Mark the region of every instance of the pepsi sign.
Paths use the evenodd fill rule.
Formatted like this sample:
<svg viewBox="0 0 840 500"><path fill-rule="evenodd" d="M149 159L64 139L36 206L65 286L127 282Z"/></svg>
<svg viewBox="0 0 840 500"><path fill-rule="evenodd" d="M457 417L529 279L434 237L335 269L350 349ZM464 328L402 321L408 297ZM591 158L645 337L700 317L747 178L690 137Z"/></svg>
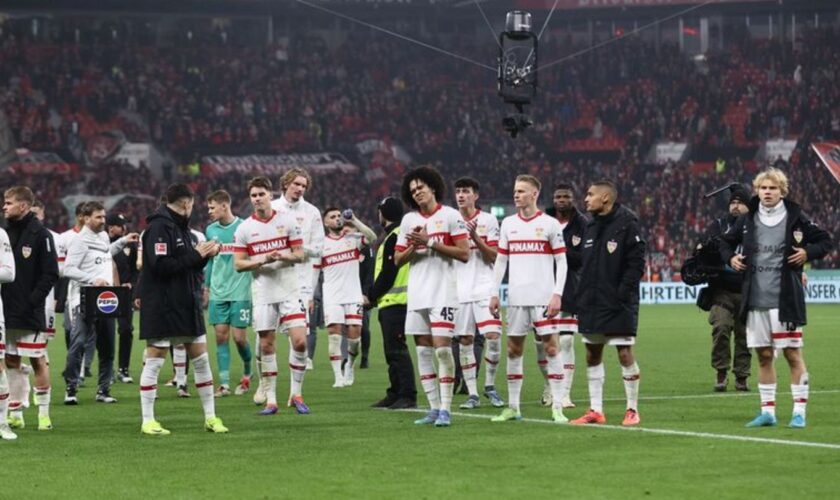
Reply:
<svg viewBox="0 0 840 500"><path fill-rule="evenodd" d="M96 302L96 306L99 311L105 314L110 314L115 312L119 306L119 299L115 293L111 291L102 291L97 297Z"/></svg>

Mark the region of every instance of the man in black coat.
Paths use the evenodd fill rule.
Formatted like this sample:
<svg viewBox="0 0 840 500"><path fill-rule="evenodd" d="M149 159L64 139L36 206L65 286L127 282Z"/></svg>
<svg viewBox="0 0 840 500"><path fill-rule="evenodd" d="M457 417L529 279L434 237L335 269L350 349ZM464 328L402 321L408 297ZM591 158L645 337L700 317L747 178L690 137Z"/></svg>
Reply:
<svg viewBox="0 0 840 500"><path fill-rule="evenodd" d="M2 298L6 332L6 364L8 371L10 394L8 425L13 428L24 428L22 401L29 395L25 392L25 375L20 371L21 357L29 357L35 374L35 402L39 409L39 430L51 430L52 426L49 414L50 394L49 366L45 357L47 348L45 308L46 299L58 279L58 266L55 245L52 236L31 211L35 196L28 187L18 186L6 190L3 209L8 223L7 230L16 268L15 281L2 286Z"/></svg>
<svg viewBox="0 0 840 500"><path fill-rule="evenodd" d="M749 214L741 216L722 238L720 251L722 259L734 269L744 273L741 291L740 319L746 323L747 347L754 348L759 362L759 389L761 408L759 415L748 423L747 427L776 426L775 410L776 376L774 364L774 349L781 349L790 368L791 390L794 402L793 414L788 427L804 428L806 424L805 415L808 393L808 374L802 354L802 328L806 323L805 292L802 280L803 264L822 258L833 248L831 236L809 219L802 211L799 205L785 198L788 193L788 179L781 170L769 168L758 175L753 182L753 189L759 195L749 200Z"/></svg>
<svg viewBox="0 0 840 500"><path fill-rule="evenodd" d="M562 404L563 408L574 408L575 404L571 400L570 395L575 369L574 335L578 330L578 322L576 313L575 296L580 279L580 273L582 262L582 246L583 238L589 218L577 209L575 202L574 188L571 184L562 183L555 186L553 197L553 205L545 212L557 218L561 225L566 249L566 259L568 267L561 308L561 319L565 320L564 329L560 333L559 342L561 361L563 365L564 385L563 390L564 394ZM543 405L550 405L550 390L544 390ZM538 353L543 343L537 341Z"/></svg>
<svg viewBox="0 0 840 500"><path fill-rule="evenodd" d="M637 216L630 210L617 203L617 189L611 181L597 181L590 186L585 199L587 211L593 216L584 233L581 253L582 259L580 274L582 278L578 286L575 302L580 331L587 350L587 374L591 407L584 416L571 422L575 424L601 424L607 422L603 412L602 392L604 380L603 351L605 345L616 345L621 366L627 400L627 407L622 425L630 426L639 424L638 403L639 371L633 352L638 322L639 302L639 287L645 264L645 243L640 235Z"/></svg>
<svg viewBox="0 0 840 500"><path fill-rule="evenodd" d="M141 432L150 435L168 435L169 431L161 427L154 417L154 404L157 393L158 376L170 346L183 343L192 361L195 384L201 400L205 416L205 429L210 432L224 433L229 431L215 414L213 380L207 353L201 290L203 270L209 258L218 254L220 247L215 241L196 243L188 226L194 203L194 193L184 184L172 184L166 190L166 204L147 217L148 226L142 237L142 262L140 296L140 338L147 341L146 358L140 380L141 405L143 421Z"/></svg>
<svg viewBox="0 0 840 500"><path fill-rule="evenodd" d="M118 318L119 334L119 349L117 379L123 383L134 383L129 371L133 336L133 311L130 316ZM120 284L135 289L139 273L137 269L137 257L138 251L136 243L128 243L124 249L113 257L119 277ZM126 226L127 222L123 215L115 213L107 215L106 222L106 227L111 243L127 234Z"/></svg>

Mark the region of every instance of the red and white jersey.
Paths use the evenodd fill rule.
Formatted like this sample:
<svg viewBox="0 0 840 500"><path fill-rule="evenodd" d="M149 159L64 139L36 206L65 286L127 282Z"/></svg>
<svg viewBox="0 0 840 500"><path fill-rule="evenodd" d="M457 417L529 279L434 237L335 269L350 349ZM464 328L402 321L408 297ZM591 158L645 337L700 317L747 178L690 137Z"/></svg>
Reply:
<svg viewBox="0 0 840 500"><path fill-rule="evenodd" d="M360 304L363 300L361 287L359 265L361 259L360 250L366 243L362 235L355 233L349 233L337 237L328 233L324 241L322 258L315 268L321 269L323 273L323 301L325 305Z"/></svg>
<svg viewBox="0 0 840 500"><path fill-rule="evenodd" d="M488 264L484 260L481 253L473 239L469 237L470 253L469 260L465 263L454 261L457 273L458 303L465 303L489 299L494 292L495 280L492 262ZM494 247L498 246L499 236L499 225L496 217L486 212L477 210L470 219L465 219L465 223L474 222L476 226L476 234L489 246Z"/></svg>
<svg viewBox="0 0 840 500"><path fill-rule="evenodd" d="M554 218L539 212L527 220L518 215L506 216L501 225L498 249L499 254L508 256L508 303L512 306L546 306L550 300L555 286L555 255L566 252L560 223Z"/></svg>
<svg viewBox="0 0 840 500"><path fill-rule="evenodd" d="M294 246L303 245L300 228L292 217L273 211L267 220L257 218L256 213L243 221L235 231L233 248L235 252L246 252L250 259L262 259L265 255L278 250L287 252ZM284 262L272 262L252 271L252 304L257 305L270 304L300 299L300 288L297 268Z"/></svg>
<svg viewBox="0 0 840 500"><path fill-rule="evenodd" d="M456 275L454 260L424 246L420 246L415 248L415 258L410 262L407 310L415 310L439 307L457 307ZM407 250L408 244L406 236L417 228L424 227L431 241L451 246L458 240L468 238L464 221L459 212L451 207L438 205L433 213L426 215L414 211L405 215L400 226L400 230L395 249L401 252Z"/></svg>

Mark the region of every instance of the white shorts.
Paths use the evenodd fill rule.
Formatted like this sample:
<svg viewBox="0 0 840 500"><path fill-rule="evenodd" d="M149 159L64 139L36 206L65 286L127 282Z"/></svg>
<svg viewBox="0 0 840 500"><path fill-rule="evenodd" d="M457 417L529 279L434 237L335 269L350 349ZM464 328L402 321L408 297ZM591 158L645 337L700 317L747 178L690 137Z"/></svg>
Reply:
<svg viewBox="0 0 840 500"><path fill-rule="evenodd" d="M430 308L407 311L405 326L405 335L427 335L447 337L453 337L454 324L457 308L453 307L437 307L435 308Z"/></svg>
<svg viewBox="0 0 840 500"><path fill-rule="evenodd" d="M455 319L455 325L454 332L456 336L474 336L477 328L481 335L485 335L488 333L501 333L502 327L502 323L500 319L494 317L491 313L489 307L489 299L459 304Z"/></svg>
<svg viewBox="0 0 840 500"><path fill-rule="evenodd" d="M584 344L596 344L614 346L631 346L635 345L635 336L605 335L607 334L582 334L582 339Z"/></svg>
<svg viewBox="0 0 840 500"><path fill-rule="evenodd" d="M558 315L560 322L560 334L567 334L571 333L573 334L578 332L578 320L576 315L569 313L560 311L562 312Z"/></svg>
<svg viewBox="0 0 840 500"><path fill-rule="evenodd" d="M6 332L5 346L6 354L32 358L42 358L46 355L47 347L47 341L46 334L42 332L34 332L30 330L19 330L11 329Z"/></svg>
<svg viewBox="0 0 840 500"><path fill-rule="evenodd" d="M546 318L546 312L547 306L509 306L507 309L507 326L508 336L520 337L525 336L533 330L537 336L553 335L560 332L568 321L563 319L560 314L552 318Z"/></svg>
<svg viewBox="0 0 840 500"><path fill-rule="evenodd" d="M306 308L301 300L289 300L281 302L266 304L252 305L252 324L255 331L260 332L269 331L274 332L278 331L285 332L289 329L297 327L307 328L307 312Z"/></svg>
<svg viewBox="0 0 840 500"><path fill-rule="evenodd" d="M353 304L332 304L324 306L324 323L328 326L332 324L343 324L357 326L361 326L363 321L363 306L358 302Z"/></svg>
<svg viewBox="0 0 840 500"><path fill-rule="evenodd" d="M803 334L802 327L791 324L781 324L778 318L779 310L775 309L757 309L748 311L746 326L747 344L749 348L766 347L772 347L777 349L790 348L803 348Z"/></svg>
<svg viewBox="0 0 840 500"><path fill-rule="evenodd" d="M3 361L5 357L5 352L6 348L5 341L5 328L4 323L0 322L0 361Z"/></svg>
<svg viewBox="0 0 840 500"><path fill-rule="evenodd" d="M164 349L167 349L173 346L189 343L200 344L207 344L206 335L202 335L197 337L175 337L163 339L148 339L148 346Z"/></svg>

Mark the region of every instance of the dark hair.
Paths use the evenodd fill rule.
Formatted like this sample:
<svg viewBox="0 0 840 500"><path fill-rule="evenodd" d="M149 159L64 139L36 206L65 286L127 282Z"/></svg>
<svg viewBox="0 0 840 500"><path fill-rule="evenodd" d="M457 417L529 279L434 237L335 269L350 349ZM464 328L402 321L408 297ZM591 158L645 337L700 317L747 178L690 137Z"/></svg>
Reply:
<svg viewBox="0 0 840 500"><path fill-rule="evenodd" d="M575 191L574 186L568 183L559 183L555 185L554 189L555 191L560 190L568 190L574 192Z"/></svg>
<svg viewBox="0 0 840 500"><path fill-rule="evenodd" d="M105 206L101 202L97 201L89 201L84 204L82 214L84 216L91 216L94 212L101 211L105 211Z"/></svg>
<svg viewBox="0 0 840 500"><path fill-rule="evenodd" d="M231 199L230 195L227 191L222 189L223 190L218 190L214 191L207 196L206 201L209 202L220 203L224 203L231 204Z"/></svg>
<svg viewBox="0 0 840 500"><path fill-rule="evenodd" d="M471 188L473 192L478 193L480 189L480 186L478 181L471 177L460 177L455 181L454 186L456 189L461 188Z"/></svg>
<svg viewBox="0 0 840 500"><path fill-rule="evenodd" d="M81 202L77 204L75 208L75 213L74 211L76 217L83 215L87 202Z"/></svg>
<svg viewBox="0 0 840 500"><path fill-rule="evenodd" d="M618 193L616 186L613 182L605 179L601 179L596 181L591 184L593 186L604 187L610 190L613 203L618 198Z"/></svg>
<svg viewBox="0 0 840 500"><path fill-rule="evenodd" d="M175 203L177 201L185 198L190 199L194 199L194 194L192 190L185 184L179 184L181 183L168 186L165 193L166 201L169 204Z"/></svg>
<svg viewBox="0 0 840 500"><path fill-rule="evenodd" d="M404 203L415 210L420 208L411 196L410 185L412 181L420 181L429 187L433 192L437 201L443 200L446 195L446 185L441 175L438 170L431 166L420 166L408 172L403 179L401 189L401 196Z"/></svg>
<svg viewBox="0 0 840 500"><path fill-rule="evenodd" d="M326 217L327 214L333 211L342 211L337 207L333 206L329 206L323 210L323 217Z"/></svg>
<svg viewBox="0 0 840 500"><path fill-rule="evenodd" d="M270 180L266 177L262 176L258 176L253 178L248 182L247 188L249 195L252 188L263 188L270 192L272 191L272 184Z"/></svg>

